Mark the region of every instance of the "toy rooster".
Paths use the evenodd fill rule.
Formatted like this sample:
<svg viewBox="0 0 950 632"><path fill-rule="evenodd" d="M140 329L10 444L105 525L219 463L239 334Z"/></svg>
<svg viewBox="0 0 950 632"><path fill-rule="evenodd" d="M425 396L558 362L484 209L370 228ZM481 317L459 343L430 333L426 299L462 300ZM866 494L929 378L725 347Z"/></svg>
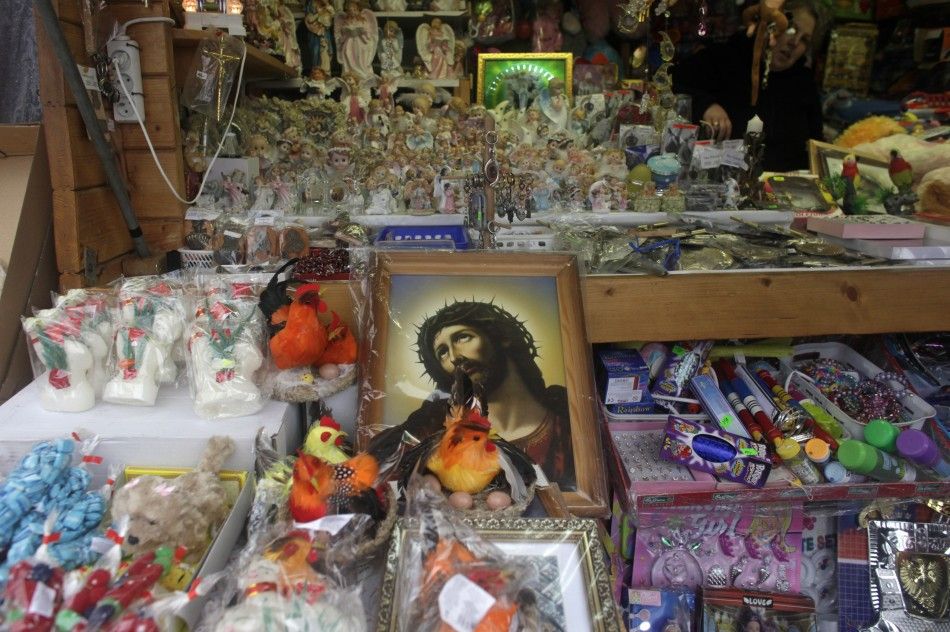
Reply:
<svg viewBox="0 0 950 632"><path fill-rule="evenodd" d="M328 328L328 343L324 352L318 361L317 365L332 364L351 364L357 361L357 344L353 334L336 312L331 312L331 322Z"/></svg>
<svg viewBox="0 0 950 632"><path fill-rule="evenodd" d="M913 182L913 171L911 165L902 156L898 150L892 149L890 152L890 161L888 167L888 172L891 180L901 194L909 193Z"/></svg>
<svg viewBox="0 0 950 632"><path fill-rule="evenodd" d="M329 514L346 513L367 513L376 519L382 515L377 494L373 487L379 472L378 462L369 454L361 453L342 463L334 465L301 451L294 466L292 486L288 502L291 515L297 522L311 522Z"/></svg>
<svg viewBox="0 0 950 632"><path fill-rule="evenodd" d="M298 287L293 300L287 308L281 308L272 314L271 323L276 325L283 322L283 327L271 339L269 345L274 362L279 370L313 365L319 361L328 344L328 334L324 325L319 321L318 313L326 311L326 303L321 300L319 286L315 284L306 284Z"/></svg>
<svg viewBox="0 0 950 632"><path fill-rule="evenodd" d="M349 457L341 448L347 434L341 430L341 426L332 418L325 415L320 419L318 424L312 426L308 432L302 449L304 453L317 457L332 465L336 465L346 461Z"/></svg>
<svg viewBox="0 0 950 632"><path fill-rule="evenodd" d="M479 493L503 474L515 503L527 498L527 488L534 482L536 475L532 462L521 450L501 438L492 430L490 422L482 412L483 397L478 392L480 385L472 385L475 392L466 404L461 404L466 385L471 385L469 378L461 368L463 363L457 362L452 393L443 430L430 436L406 453L403 471L405 484L414 469L428 470L437 477L443 486L453 492Z"/></svg>
<svg viewBox="0 0 950 632"><path fill-rule="evenodd" d="M286 308L291 303L286 290L291 279L280 280L281 275L299 260L291 259L277 270L269 281L259 300L259 307L264 315L267 322L269 334L273 335L283 327L285 319L278 319L277 323L271 323L274 313Z"/></svg>

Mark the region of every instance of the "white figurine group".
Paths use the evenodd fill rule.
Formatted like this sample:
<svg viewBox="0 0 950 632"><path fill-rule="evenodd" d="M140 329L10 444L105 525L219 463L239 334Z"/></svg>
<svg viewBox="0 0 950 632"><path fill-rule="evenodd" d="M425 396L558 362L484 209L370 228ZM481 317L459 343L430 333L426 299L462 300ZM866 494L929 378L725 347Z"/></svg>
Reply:
<svg viewBox="0 0 950 632"><path fill-rule="evenodd" d="M264 398L254 379L263 362L264 324L255 296L246 285L215 282L202 287L193 318L188 326L185 295L180 287L156 276L126 278L117 289L118 307L112 307L109 293L75 289L58 298L55 306L23 319L23 327L29 341L41 406L49 411L80 412L93 408L97 399L120 405L154 406L161 384L175 384L179 377L177 360L187 356L195 412L203 418L222 418L252 414L263 408Z"/></svg>

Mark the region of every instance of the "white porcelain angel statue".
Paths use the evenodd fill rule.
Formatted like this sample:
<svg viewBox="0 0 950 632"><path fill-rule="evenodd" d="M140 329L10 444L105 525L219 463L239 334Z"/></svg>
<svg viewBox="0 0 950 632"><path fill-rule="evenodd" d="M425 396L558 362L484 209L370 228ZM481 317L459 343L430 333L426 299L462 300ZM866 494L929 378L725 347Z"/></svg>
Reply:
<svg viewBox="0 0 950 632"><path fill-rule="evenodd" d="M439 18L434 18L430 24L421 23L416 32L417 50L427 69L429 78L434 79L451 78L455 61L455 35L452 29L448 24L444 24Z"/></svg>
<svg viewBox="0 0 950 632"><path fill-rule="evenodd" d="M386 77L397 77L402 75L403 71L401 66L404 43L403 32L397 23L389 19L381 30L377 53L380 66L380 74Z"/></svg>
<svg viewBox="0 0 950 632"><path fill-rule="evenodd" d="M375 16L371 10L362 8L361 3L357 0L347 0L344 12L335 16L334 21L334 34L337 45L337 58L342 67L344 73L353 73L363 80L373 76L372 62L376 53L379 34Z"/></svg>
<svg viewBox="0 0 950 632"><path fill-rule="evenodd" d="M254 295L248 300L236 297L228 298L217 295L206 298L204 306L199 308L191 330L188 344L192 378L194 410L201 417L211 419L242 416L256 413L263 407L264 399L253 377L263 362L263 316L257 308Z"/></svg>
<svg viewBox="0 0 950 632"><path fill-rule="evenodd" d="M59 412L81 412L93 407L95 403L95 391L88 377L93 364L93 354L80 337L80 328L69 321L63 310L51 309L38 311L37 316L23 319L22 324L38 363L34 365L43 372L37 376L36 382L41 406L47 410Z"/></svg>

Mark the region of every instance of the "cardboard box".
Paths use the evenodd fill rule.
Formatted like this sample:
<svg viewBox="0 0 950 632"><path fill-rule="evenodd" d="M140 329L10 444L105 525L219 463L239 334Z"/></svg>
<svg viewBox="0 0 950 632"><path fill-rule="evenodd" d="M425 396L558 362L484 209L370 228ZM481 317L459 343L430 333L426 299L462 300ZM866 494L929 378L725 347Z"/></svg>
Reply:
<svg viewBox="0 0 950 632"><path fill-rule="evenodd" d="M597 357L598 386L602 401L609 413L616 414L636 414L653 412L653 400L649 390L650 372L638 351L630 349L607 349L598 352Z"/></svg>
<svg viewBox="0 0 950 632"><path fill-rule="evenodd" d="M0 263L6 271L6 277L0 292L0 377L0 404L33 380L26 344L21 327L20 316L31 315L31 307L43 308L51 305L51 293L57 286L57 274L53 241L51 188L46 148L41 127L36 125L0 125L0 227Z"/></svg>

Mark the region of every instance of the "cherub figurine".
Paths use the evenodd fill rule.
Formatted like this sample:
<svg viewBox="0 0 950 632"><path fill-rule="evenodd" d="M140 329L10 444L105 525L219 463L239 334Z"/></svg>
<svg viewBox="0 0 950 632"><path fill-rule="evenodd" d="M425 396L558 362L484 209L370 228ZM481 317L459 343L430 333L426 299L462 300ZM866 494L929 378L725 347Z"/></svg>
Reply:
<svg viewBox="0 0 950 632"><path fill-rule="evenodd" d="M397 212L398 208L397 202L392 191L398 186L398 182L393 174L389 171L385 165L377 165L366 180L365 185L370 195L370 202L365 214L391 214Z"/></svg>
<svg viewBox="0 0 950 632"><path fill-rule="evenodd" d="M427 69L429 78L434 79L443 79L451 76L454 64L455 44L455 35L452 29L448 24L444 24L439 18L434 18L430 24L421 24L418 28L416 34L417 49Z"/></svg>
<svg viewBox="0 0 950 632"><path fill-rule="evenodd" d="M540 97L540 108L542 112L557 128L562 130L567 128L568 119L570 110L568 100L565 94L565 85L563 80L554 78L549 81L547 89L543 91Z"/></svg>
<svg viewBox="0 0 950 632"><path fill-rule="evenodd" d="M408 207L411 213L416 215L425 214L430 214L432 211L432 199L430 195L430 188L431 184L422 178L417 178L407 183L404 194L404 196L408 201Z"/></svg>
<svg viewBox="0 0 950 632"><path fill-rule="evenodd" d="M363 8L359 0L347 0L345 4L345 11L334 18L334 35L336 40L338 61L342 67L344 74L351 73L362 79L367 79L373 76L372 62L376 52L379 34L375 16L371 10Z"/></svg>
<svg viewBox="0 0 950 632"><path fill-rule="evenodd" d="M397 77L403 74L401 65L403 50L403 34L398 24L392 20L388 20L381 31L377 54L380 66L380 74L386 77Z"/></svg>
<svg viewBox="0 0 950 632"><path fill-rule="evenodd" d="M226 173L222 174L222 187L228 196L229 208L236 209L245 209L247 202L247 191L244 182L244 173L239 170L235 170L230 173Z"/></svg>
<svg viewBox="0 0 950 632"><path fill-rule="evenodd" d="M328 77L331 71L331 61L333 53L332 29L335 11L331 0L308 0L306 4L304 23L308 32L307 37L308 44L311 55L311 78L317 80Z"/></svg>
<svg viewBox="0 0 950 632"><path fill-rule="evenodd" d="M330 148L327 153L328 174L332 176L343 176L349 174L352 169L350 147L339 145Z"/></svg>

